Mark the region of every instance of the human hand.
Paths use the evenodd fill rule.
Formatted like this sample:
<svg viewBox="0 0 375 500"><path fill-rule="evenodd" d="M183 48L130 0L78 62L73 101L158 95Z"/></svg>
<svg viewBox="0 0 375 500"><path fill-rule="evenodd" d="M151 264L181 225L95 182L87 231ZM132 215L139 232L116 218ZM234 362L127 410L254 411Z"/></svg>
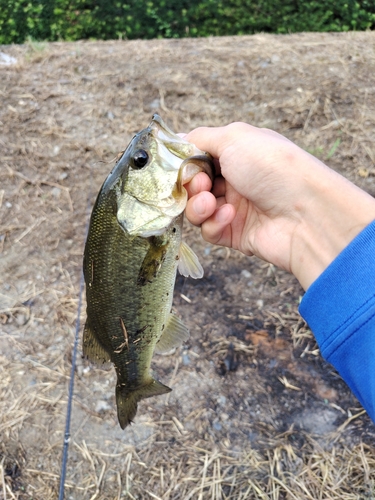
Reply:
<svg viewBox="0 0 375 500"><path fill-rule="evenodd" d="M356 186L284 137L270 130L257 128L244 123L234 123L225 127L211 128L204 127L193 130L185 138L201 149L210 153L217 161L217 175L212 192L208 192L211 183L205 174L197 174L187 187L190 198L186 210L187 217L193 224L201 225L203 238L211 243L231 247L249 255L255 255L293 273L306 290L309 286L360 231L375 218L375 200Z"/></svg>

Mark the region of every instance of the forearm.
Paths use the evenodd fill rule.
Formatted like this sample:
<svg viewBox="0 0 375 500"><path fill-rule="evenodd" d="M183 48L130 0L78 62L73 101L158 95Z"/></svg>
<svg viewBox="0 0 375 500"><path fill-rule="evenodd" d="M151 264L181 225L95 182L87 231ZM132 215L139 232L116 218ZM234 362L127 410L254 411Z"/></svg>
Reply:
<svg viewBox="0 0 375 500"><path fill-rule="evenodd" d="M315 168L310 170L306 184L304 194L305 199L301 201L300 206L294 207L295 212L300 211L299 222L295 232L292 236L290 269L300 282L305 291L331 263L339 254L366 226L375 219L375 199L323 164L318 165L314 158Z"/></svg>

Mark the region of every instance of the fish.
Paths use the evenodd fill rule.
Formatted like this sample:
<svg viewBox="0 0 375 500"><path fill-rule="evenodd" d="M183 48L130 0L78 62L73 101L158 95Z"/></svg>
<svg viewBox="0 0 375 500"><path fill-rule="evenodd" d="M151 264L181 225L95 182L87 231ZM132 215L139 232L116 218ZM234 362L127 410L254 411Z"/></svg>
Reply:
<svg viewBox="0 0 375 500"><path fill-rule="evenodd" d="M83 332L83 356L94 363L104 365L113 364L117 375L115 391L118 421L123 430L134 421L139 400L168 393L172 390L151 375L151 361L154 353L163 353L181 345L189 336L189 331L178 316L171 311L177 268L182 275L200 279L203 275L203 269L195 253L182 239L183 216L187 201L187 193L184 184L200 171L207 173L213 182L214 164L211 156L172 132L158 115L153 115L150 125L135 135L102 185L93 208L84 250L83 269L86 288L87 317Z"/></svg>

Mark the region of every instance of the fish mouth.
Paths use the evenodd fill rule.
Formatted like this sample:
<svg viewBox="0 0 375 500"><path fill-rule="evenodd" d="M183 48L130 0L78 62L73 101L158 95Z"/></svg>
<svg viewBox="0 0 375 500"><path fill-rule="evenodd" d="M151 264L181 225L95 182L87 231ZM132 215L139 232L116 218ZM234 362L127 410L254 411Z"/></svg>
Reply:
<svg viewBox="0 0 375 500"><path fill-rule="evenodd" d="M190 143L175 133L169 128L158 114L154 114L151 122L149 126L155 138L159 141L173 154L179 158L185 160L190 157L202 154L202 151L197 148L194 144Z"/></svg>
<svg viewBox="0 0 375 500"><path fill-rule="evenodd" d="M193 144L187 141L175 133L169 128L158 114L154 114L151 122L149 126L151 133L157 141L160 152L160 156L164 159L167 169L179 170L178 185L183 185L187 183L199 172L203 170L207 173L213 183L214 173L214 168L212 156L202 151Z"/></svg>

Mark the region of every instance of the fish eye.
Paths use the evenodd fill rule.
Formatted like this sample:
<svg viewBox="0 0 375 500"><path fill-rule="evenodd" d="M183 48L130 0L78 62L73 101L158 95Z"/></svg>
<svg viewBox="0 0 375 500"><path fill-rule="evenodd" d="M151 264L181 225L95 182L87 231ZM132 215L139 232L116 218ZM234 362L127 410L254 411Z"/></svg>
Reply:
<svg viewBox="0 0 375 500"><path fill-rule="evenodd" d="M148 161L149 157L148 153L145 150L141 149L137 151L136 151L133 156L132 158L133 162L133 167L136 169L141 169L145 167Z"/></svg>

